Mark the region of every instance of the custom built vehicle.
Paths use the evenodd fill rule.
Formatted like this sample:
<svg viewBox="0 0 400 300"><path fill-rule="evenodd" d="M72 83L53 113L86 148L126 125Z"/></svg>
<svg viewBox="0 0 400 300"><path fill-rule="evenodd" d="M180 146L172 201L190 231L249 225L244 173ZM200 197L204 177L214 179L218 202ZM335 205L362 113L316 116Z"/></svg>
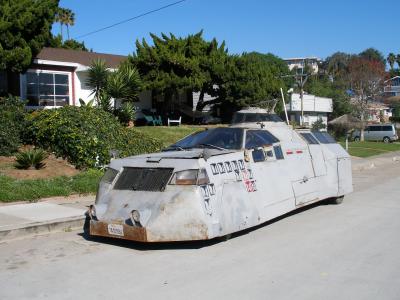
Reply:
<svg viewBox="0 0 400 300"><path fill-rule="evenodd" d="M163 152L112 160L100 184L95 204L90 206L88 213L90 220L90 235L111 237L144 242L157 242L212 239L255 226L303 206L326 199L339 204L345 194L352 192L351 160L348 154L327 132L312 132L308 130L294 130L278 117L261 109L248 109L237 113L230 127L210 129L195 133L166 148Z"/></svg>

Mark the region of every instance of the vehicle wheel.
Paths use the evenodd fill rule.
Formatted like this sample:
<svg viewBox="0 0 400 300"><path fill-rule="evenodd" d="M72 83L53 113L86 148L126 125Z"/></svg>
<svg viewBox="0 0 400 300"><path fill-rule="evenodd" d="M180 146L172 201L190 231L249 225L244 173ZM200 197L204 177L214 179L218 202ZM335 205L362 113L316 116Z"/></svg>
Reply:
<svg viewBox="0 0 400 300"><path fill-rule="evenodd" d="M342 203L344 198L344 196L338 196L340 197L335 197L329 200L331 201L328 201L332 204L333 204L337 205Z"/></svg>
<svg viewBox="0 0 400 300"><path fill-rule="evenodd" d="M384 143L390 143L390 138L388 137L384 137L383 140Z"/></svg>
<svg viewBox="0 0 400 300"><path fill-rule="evenodd" d="M353 141L357 142L360 141L360 137L359 136L355 136L357 137L354 137Z"/></svg>

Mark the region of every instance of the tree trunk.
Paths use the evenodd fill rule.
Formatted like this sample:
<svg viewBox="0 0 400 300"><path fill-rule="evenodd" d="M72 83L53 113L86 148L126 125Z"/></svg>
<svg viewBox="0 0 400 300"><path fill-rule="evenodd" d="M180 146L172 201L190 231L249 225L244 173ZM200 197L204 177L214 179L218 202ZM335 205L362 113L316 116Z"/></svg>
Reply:
<svg viewBox="0 0 400 300"><path fill-rule="evenodd" d="M362 112L360 118L361 116L361 122L360 137L360 141L364 141L364 127L365 129L364 122L364 112Z"/></svg>
<svg viewBox="0 0 400 300"><path fill-rule="evenodd" d="M68 41L70 38L69 29L69 25L67 24L66 23L67 33Z"/></svg>
<svg viewBox="0 0 400 300"><path fill-rule="evenodd" d="M204 104L204 90L202 89L200 93L199 99L196 105L196 111L202 111L202 109L203 109L205 105Z"/></svg>
<svg viewBox="0 0 400 300"><path fill-rule="evenodd" d="M61 38L61 42L63 42L63 25L64 24L60 23L60 28Z"/></svg>

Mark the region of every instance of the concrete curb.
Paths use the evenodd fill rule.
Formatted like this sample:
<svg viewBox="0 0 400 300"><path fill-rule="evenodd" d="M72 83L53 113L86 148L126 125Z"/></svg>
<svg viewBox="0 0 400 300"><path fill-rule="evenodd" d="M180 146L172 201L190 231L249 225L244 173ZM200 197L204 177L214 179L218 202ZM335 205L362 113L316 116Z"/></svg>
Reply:
<svg viewBox="0 0 400 300"><path fill-rule="evenodd" d="M396 155L397 156L383 156L385 157L380 156L372 158L363 159L362 161L356 160L352 160L352 170L355 171L359 171L368 170L383 166L390 164L400 163L400 156Z"/></svg>
<svg viewBox="0 0 400 300"><path fill-rule="evenodd" d="M38 222L32 223L22 224L18 226L5 226L0 229L0 243L13 240L27 237L40 235L57 232L68 232L73 230L82 229L84 225L86 217L83 215L81 216L51 220L44 222Z"/></svg>

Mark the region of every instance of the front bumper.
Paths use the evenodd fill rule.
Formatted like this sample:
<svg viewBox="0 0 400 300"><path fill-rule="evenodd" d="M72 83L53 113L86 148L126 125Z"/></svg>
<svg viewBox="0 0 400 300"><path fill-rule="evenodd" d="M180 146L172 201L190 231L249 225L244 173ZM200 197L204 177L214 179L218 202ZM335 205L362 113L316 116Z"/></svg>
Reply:
<svg viewBox="0 0 400 300"><path fill-rule="evenodd" d="M147 242L147 236L146 229L142 227L137 227L124 224L113 224L100 221L96 221L92 219L90 222L90 229L89 233L93 236L98 236L115 238L143 242ZM123 230L117 233L119 234L114 234L110 233L109 225L118 225Z"/></svg>

